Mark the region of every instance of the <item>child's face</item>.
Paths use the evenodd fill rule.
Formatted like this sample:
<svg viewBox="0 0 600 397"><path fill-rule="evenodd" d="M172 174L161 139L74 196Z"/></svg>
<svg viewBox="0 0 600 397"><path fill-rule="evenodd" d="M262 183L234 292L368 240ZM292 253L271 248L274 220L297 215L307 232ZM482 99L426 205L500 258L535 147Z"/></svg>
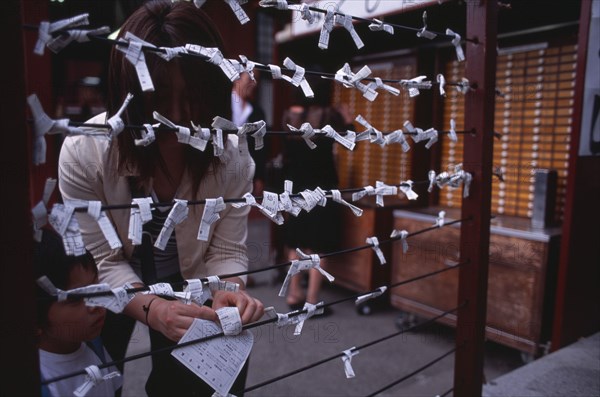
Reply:
<svg viewBox="0 0 600 397"><path fill-rule="evenodd" d="M87 307L83 300L53 302L48 312L48 322L42 333L42 348L60 353L67 353L76 350L83 341L89 341L99 336L103 326L106 313L105 308L95 307ZM73 289L97 283L97 276L95 272L82 266L74 266L70 272L67 289Z"/></svg>

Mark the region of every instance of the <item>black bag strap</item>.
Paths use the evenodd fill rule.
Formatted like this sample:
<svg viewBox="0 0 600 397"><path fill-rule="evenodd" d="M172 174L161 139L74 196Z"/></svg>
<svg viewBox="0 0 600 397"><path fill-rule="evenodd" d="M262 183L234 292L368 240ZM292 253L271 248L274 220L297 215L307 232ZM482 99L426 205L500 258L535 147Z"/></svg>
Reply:
<svg viewBox="0 0 600 397"><path fill-rule="evenodd" d="M157 277L154 256L154 250L152 240L152 236L147 232L143 230L142 237L142 244L139 246L138 251L141 264L142 280L145 285L151 285L157 283ZM136 177L128 177L128 180L131 192L132 198L140 198L144 197L143 193L139 187L138 181Z"/></svg>

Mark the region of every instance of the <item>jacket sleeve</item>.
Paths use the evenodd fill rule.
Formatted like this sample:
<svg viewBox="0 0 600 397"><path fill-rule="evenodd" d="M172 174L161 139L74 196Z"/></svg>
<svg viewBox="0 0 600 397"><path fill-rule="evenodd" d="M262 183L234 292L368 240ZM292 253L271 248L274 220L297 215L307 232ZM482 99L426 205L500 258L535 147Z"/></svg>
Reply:
<svg viewBox="0 0 600 397"><path fill-rule="evenodd" d="M246 241L247 237L247 219L251 207L234 208L231 204L227 204L226 209L220 213L221 218L216 224L205 257L206 269L209 275L220 275L246 271L248 267L248 261ZM218 176L218 181L224 181L227 187L224 198L241 198L246 193L251 192L255 166L254 162L248 153L240 153L236 145L230 145L233 153L227 164L221 167ZM246 282L246 276L241 276L242 280Z"/></svg>
<svg viewBox="0 0 600 397"><path fill-rule="evenodd" d="M59 175L59 188L64 200L75 199L90 201L98 200L107 205L103 185L104 181L103 174L106 167L105 161L106 157L106 146L90 141L91 137L79 136L66 138L60 151L58 177ZM98 268L100 282L106 282L114 288L119 287L128 282L132 283L141 282L124 256L122 248L116 249L111 249L101 230L95 221L84 213L78 213L77 217L83 239L87 249L93 254ZM114 223L109 213L109 219Z"/></svg>

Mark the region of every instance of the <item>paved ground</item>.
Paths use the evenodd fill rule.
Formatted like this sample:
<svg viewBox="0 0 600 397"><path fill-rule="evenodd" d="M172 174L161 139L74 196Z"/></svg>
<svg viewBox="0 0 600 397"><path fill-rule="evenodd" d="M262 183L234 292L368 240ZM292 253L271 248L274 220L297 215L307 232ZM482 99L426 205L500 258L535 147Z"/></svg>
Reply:
<svg viewBox="0 0 600 397"><path fill-rule="evenodd" d="M454 347L453 330L436 324L418 332L404 334L364 349L352 361L356 377L352 379L345 378L342 360L338 358L319 366L248 393L249 396L358 396L367 395L399 379L450 350ZM248 387L341 352L354 346L359 346L384 336L397 332L396 321L400 312L388 306L380 307L368 316L359 316L352 302L347 302L334 307L332 315L312 319L306 323L302 335L293 337L293 329L279 329L271 325L253 330L255 337L255 344L249 362ZM382 394L392 396L433 396L444 393L452 386L453 378L454 356L451 355L419 374L405 381ZM485 374L487 379L494 379L523 365L518 351L491 342L486 345ZM252 267L268 263L269 229L268 221L260 220L251 221L249 247ZM283 298L276 296L281 285L272 282L277 273L272 271L256 274L255 283L250 292L262 300L267 306L272 305L280 312L288 312ZM149 359L142 359L126 364L124 396L144 396L144 380L150 366ZM322 293L323 301L330 302L355 293L325 283ZM139 327L133 335L129 354L148 350L147 337L143 328Z"/></svg>
<svg viewBox="0 0 600 397"><path fill-rule="evenodd" d="M484 397L500 397L517 395L525 397L542 396L596 397L600 395L600 332L557 351L496 379L484 388Z"/></svg>

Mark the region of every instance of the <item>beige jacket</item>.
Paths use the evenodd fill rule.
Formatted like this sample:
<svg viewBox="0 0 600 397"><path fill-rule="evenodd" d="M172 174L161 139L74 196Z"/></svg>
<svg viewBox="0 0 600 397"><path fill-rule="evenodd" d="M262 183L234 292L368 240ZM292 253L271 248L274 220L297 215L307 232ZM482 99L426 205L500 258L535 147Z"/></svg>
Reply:
<svg viewBox="0 0 600 397"><path fill-rule="evenodd" d="M181 274L186 279L234 273L247 270L248 264L246 245L248 207L237 209L228 204L226 209L220 213L221 219L212 225L208 242L198 241L197 236L204 205L190 205L188 218L175 227ZM130 204L132 199L127 176L136 175L135 171L125 175L117 172L117 152L109 149L109 141L106 137L69 136L65 140L61 149L59 161L59 188L64 199L99 200L103 205ZM85 245L93 254L98 265L100 282L105 282L113 287L119 287L128 282L132 283L141 281L129 264L134 247L128 237L130 209L107 211L123 245L121 249L111 249L96 222L82 212L77 215ZM255 165L248 153L239 151L237 135L229 135L226 150L219 166L210 167L199 188L196 196L192 198L192 181L189 174L185 172L176 198L191 200L210 198L240 198L246 193L251 191ZM104 123L106 118L104 114L91 118L90 123Z"/></svg>

